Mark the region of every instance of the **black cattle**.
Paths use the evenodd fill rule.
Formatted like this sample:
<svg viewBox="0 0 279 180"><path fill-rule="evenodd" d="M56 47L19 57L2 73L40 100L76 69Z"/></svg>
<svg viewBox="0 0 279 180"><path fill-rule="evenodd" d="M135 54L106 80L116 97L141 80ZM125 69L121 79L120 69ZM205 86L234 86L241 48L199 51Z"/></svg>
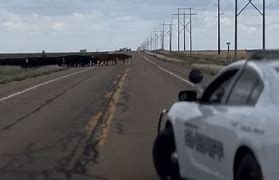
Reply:
<svg viewBox="0 0 279 180"><path fill-rule="evenodd" d="M102 65L109 65L109 62L112 62L113 65L117 65L117 60L121 60L123 63L124 65L126 62L126 60L131 58L132 56L124 54L100 54L96 56L99 66Z"/></svg>
<svg viewBox="0 0 279 180"><path fill-rule="evenodd" d="M24 67L22 68L28 67L28 62L29 62L27 58L10 58L6 59L1 59L0 61L0 65L3 66L19 66Z"/></svg>
<svg viewBox="0 0 279 180"><path fill-rule="evenodd" d="M99 54L94 56L96 60L98 65L101 66L102 65L106 65L107 66L110 59L110 56L107 54Z"/></svg>
<svg viewBox="0 0 279 180"><path fill-rule="evenodd" d="M115 54L97 54L93 56L89 55L72 55L56 57L49 57L45 55L40 57L15 58L4 59L0 59L0 65L5 66L3 65L16 66L20 66L24 68L40 67L41 66L54 65L72 67L94 66L98 64L100 65L105 64L103 65L108 65L111 60L113 64L117 64L117 59L123 59L123 55Z"/></svg>
<svg viewBox="0 0 279 180"><path fill-rule="evenodd" d="M118 59L122 61L124 65L125 63L126 65L126 60L130 59L131 58L133 57L131 55L123 54L115 54L116 59Z"/></svg>
<svg viewBox="0 0 279 180"><path fill-rule="evenodd" d="M92 56L91 64L92 66L96 66L98 63L98 61L96 57L94 56Z"/></svg>
<svg viewBox="0 0 279 180"><path fill-rule="evenodd" d="M63 57L63 60L67 67L82 67L86 66L95 65L97 64L97 60L91 56L74 55L71 55Z"/></svg>

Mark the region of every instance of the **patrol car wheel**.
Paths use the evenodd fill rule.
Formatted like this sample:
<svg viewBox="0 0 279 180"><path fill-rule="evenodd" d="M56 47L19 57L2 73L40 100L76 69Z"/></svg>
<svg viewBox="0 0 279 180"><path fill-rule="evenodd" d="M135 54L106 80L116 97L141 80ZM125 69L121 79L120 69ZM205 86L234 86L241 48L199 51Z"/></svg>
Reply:
<svg viewBox="0 0 279 180"><path fill-rule="evenodd" d="M177 161L173 161L173 156L176 152L176 148L175 146L173 130L170 128L166 128L158 134L153 145L153 160L155 168L158 174L161 178L163 180L167 179L169 177L173 180L178 180L179 178L179 170Z"/></svg>
<svg viewBox="0 0 279 180"><path fill-rule="evenodd" d="M236 180L263 180L263 176L262 175L260 166L254 156L253 156L249 154L247 155L245 155L240 164L237 170L236 175Z"/></svg>

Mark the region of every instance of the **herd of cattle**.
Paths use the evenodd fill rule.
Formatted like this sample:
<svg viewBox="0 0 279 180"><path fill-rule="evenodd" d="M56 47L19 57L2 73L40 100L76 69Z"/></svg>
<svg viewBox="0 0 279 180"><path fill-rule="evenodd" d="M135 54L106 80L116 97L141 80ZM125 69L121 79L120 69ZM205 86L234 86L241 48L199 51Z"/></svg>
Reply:
<svg viewBox="0 0 279 180"><path fill-rule="evenodd" d="M125 54L98 54L91 56L93 55L71 55L55 57L49 57L43 54L41 57L16 58L0 59L0 66L20 66L23 68L28 68L44 66L50 65L54 65L70 67L80 67L102 65L107 65L111 64L115 65L120 61L122 61L124 65L128 59L132 58L132 56Z"/></svg>

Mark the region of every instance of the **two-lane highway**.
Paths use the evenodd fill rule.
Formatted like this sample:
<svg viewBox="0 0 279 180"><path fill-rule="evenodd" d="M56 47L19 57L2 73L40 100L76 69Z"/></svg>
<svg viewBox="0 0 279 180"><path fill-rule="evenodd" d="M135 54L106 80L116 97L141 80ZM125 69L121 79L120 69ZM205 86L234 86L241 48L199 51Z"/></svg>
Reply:
<svg viewBox="0 0 279 180"><path fill-rule="evenodd" d="M15 82L0 86L0 179L21 179L25 180L38 179L137 179L158 179L153 167L151 154L152 144L156 134L157 122L160 111L165 108L169 108L177 99L178 92L191 87L186 82L187 67L176 64L162 62L145 54L134 52L129 65L106 66L90 68L76 68L20 82Z"/></svg>
<svg viewBox="0 0 279 180"><path fill-rule="evenodd" d="M173 103L177 101L179 91L184 89L191 88L186 82L187 67L183 67L179 64L166 63L142 53L135 54L130 66L128 74L122 91L117 110L114 116L106 144L99 148L99 156L96 162L91 163L88 167L91 175L95 175L101 179L112 179L121 180L125 179L134 180L154 180L158 179L153 166L152 159L152 145L156 134L158 119L161 111L165 108L169 108ZM173 69L171 72L169 69Z"/></svg>
<svg viewBox="0 0 279 180"><path fill-rule="evenodd" d="M85 174L75 169L82 169L82 164L79 164L79 157L83 156L84 151L91 142L91 137L96 126L90 126L91 121L94 121L94 117L105 110L110 98L107 94L114 91L116 86L127 66L122 65L113 67L113 66L83 69L85 68L79 68L62 73L53 74L48 77L42 77L35 80L27 80L26 83L30 87L22 87L22 83L7 85L2 87L2 96L0 102L0 113L1 117L0 126L0 179L33 179L46 178L52 175L57 176L61 179L66 179L68 174ZM5 89L10 89L10 95ZM18 92L13 92L14 88Z"/></svg>

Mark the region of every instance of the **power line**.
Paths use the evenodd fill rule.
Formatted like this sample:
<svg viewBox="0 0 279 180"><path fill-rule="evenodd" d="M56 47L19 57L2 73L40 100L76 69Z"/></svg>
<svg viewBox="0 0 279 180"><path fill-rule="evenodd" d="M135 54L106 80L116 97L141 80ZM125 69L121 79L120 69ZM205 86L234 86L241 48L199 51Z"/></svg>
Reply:
<svg viewBox="0 0 279 180"><path fill-rule="evenodd" d="M200 9L197 9L197 11L201 11L202 12L208 10L209 7L212 2L212 0L209 0L207 4L204 8Z"/></svg>
<svg viewBox="0 0 279 180"><path fill-rule="evenodd" d="M210 9L208 8L215 7L215 3L211 3L213 2L211 0L210 2L207 6L207 7L202 10L201 9L201 13L199 13L199 19L202 19L202 23L201 21L200 24L196 24L195 26L203 26L205 23L207 18L213 10L212 8L212 11L208 10Z"/></svg>

